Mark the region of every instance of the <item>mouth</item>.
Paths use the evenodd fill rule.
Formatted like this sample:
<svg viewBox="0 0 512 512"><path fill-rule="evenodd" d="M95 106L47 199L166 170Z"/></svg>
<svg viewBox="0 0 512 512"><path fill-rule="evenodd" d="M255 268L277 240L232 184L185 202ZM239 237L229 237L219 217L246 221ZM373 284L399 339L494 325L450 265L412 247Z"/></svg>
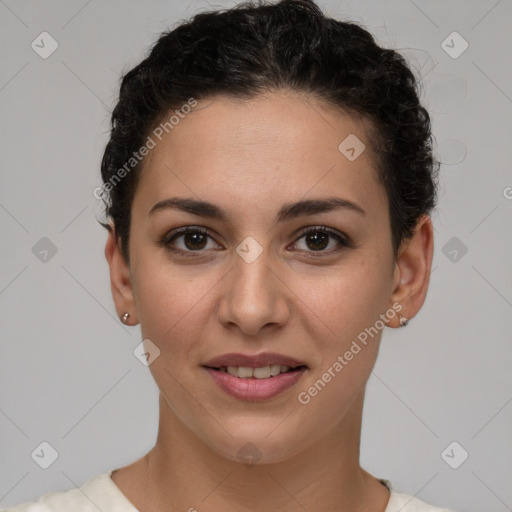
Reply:
<svg viewBox="0 0 512 512"><path fill-rule="evenodd" d="M247 375L250 376L248 368L252 370L257 370L255 376L261 375L265 378L281 373L281 368L283 368L283 373L290 369L295 369L301 366L306 366L305 362L283 354L267 352L256 354L228 353L215 357L203 363L203 366L219 370L225 369L229 373L243 378ZM234 374L233 368L237 368L237 375ZM276 371L279 367L279 373ZM242 371L238 372L239 368ZM269 375L266 374L270 371Z"/></svg>
<svg viewBox="0 0 512 512"><path fill-rule="evenodd" d="M237 353L224 354L209 360L202 366L221 390L232 397L242 400L253 401L266 400L286 391L295 385L309 368L304 362L282 354L267 352L253 355Z"/></svg>
<svg viewBox="0 0 512 512"><path fill-rule="evenodd" d="M245 401L254 402L268 400L291 389L296 386L308 369L306 365L300 365L292 368L286 365L271 365L264 367L213 367L203 366L219 389L229 396L236 399Z"/></svg>
<svg viewBox="0 0 512 512"><path fill-rule="evenodd" d="M219 372L226 373L233 377L241 379L255 379L259 380L273 378L283 374L301 371L307 369L307 365L300 365L292 367L287 365L274 364L259 367L239 366L220 366L216 367L206 366L204 367Z"/></svg>

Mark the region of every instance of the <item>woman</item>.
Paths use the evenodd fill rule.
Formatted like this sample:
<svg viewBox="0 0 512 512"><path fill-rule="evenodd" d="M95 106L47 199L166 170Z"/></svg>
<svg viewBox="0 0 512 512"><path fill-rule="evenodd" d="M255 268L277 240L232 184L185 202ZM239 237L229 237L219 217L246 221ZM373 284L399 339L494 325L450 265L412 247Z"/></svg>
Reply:
<svg viewBox="0 0 512 512"><path fill-rule="evenodd" d="M427 293L433 250L433 229L429 216L435 204L437 163L432 157L429 113L419 104L414 76L399 53L378 47L370 34L358 25L326 18L311 0L285 0L275 5L242 5L226 11L204 13L162 35L147 58L123 77L118 104L113 111L111 136L102 161L103 186L94 193L106 202L108 237L105 249L116 310L122 322L131 326L139 323L144 341L142 353L159 388L160 419L156 445L133 464L91 477L80 489L44 495L38 502L21 504L13 511L141 511L197 510L433 512L442 510L394 490L389 481L372 476L359 465L359 448L365 387L376 360L383 329L405 327L421 308Z"/></svg>

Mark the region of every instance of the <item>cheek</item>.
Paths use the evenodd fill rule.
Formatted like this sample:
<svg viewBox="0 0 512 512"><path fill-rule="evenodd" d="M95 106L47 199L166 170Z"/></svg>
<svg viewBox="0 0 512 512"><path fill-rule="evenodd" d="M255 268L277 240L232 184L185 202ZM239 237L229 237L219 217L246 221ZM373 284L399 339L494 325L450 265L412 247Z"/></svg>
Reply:
<svg viewBox="0 0 512 512"><path fill-rule="evenodd" d="M304 314L312 318L316 317L319 333L325 333L325 337L321 338L328 345L334 342L345 343L355 336L366 327L372 326L387 306L389 299L392 277L391 273L386 271L388 262L381 257L359 253L346 259L344 263L326 272L324 268L317 272L310 271L298 277L294 275L293 288L299 298L298 304L302 309Z"/></svg>
<svg viewBox="0 0 512 512"><path fill-rule="evenodd" d="M384 325L379 317L388 308L390 275L384 270L388 262L374 256L356 258L328 275L298 279L295 286L300 288L299 296L308 298L302 302L301 316L309 318L310 322L306 323L310 339L315 340L315 351L318 357L316 366L313 370L312 380L317 383L310 389L301 389L306 393L305 401L311 400L310 409L329 407L329 403L337 405L337 411L342 410L364 386L374 366Z"/></svg>
<svg viewBox="0 0 512 512"><path fill-rule="evenodd" d="M303 429L318 427L316 418L321 417L323 422L322 428L328 428L342 420L346 411L363 390L377 359L381 335L384 327L378 316L385 311L388 296L384 293L386 281L376 268L369 269L364 265L350 267L350 272L342 273L336 278L332 276L315 287L315 293L309 294L310 302L305 306L302 314L308 315L312 322L308 325L310 338L315 344L314 349L318 357L317 364L311 371L311 375L307 382L299 391L298 401L308 412ZM319 313L312 316L308 309Z"/></svg>
<svg viewBox="0 0 512 512"><path fill-rule="evenodd" d="M146 264L137 266L133 274L137 276L134 289L138 314L143 336L150 339L158 346L162 346L161 350L169 350L170 345L175 353L179 352L183 349L193 349L193 343L187 344L187 340L196 340L209 318L208 309L208 295L219 279L207 272L201 272L196 269L193 275L191 270L157 262L149 264L151 258L147 257Z"/></svg>
<svg viewBox="0 0 512 512"><path fill-rule="evenodd" d="M151 260L147 258L144 266L139 266L135 274L137 278L135 292L142 337L151 340L160 350L159 356L148 367L159 389L163 392L171 407L178 416L190 406L190 398L183 388L190 389L194 384L193 377L195 370L190 368L191 364L199 365L201 344L197 342L202 338L207 327L207 322L211 320L211 305L208 301L208 293L218 280L196 271L197 277L192 277L185 271L169 264L157 263L153 258L154 264L148 264Z"/></svg>

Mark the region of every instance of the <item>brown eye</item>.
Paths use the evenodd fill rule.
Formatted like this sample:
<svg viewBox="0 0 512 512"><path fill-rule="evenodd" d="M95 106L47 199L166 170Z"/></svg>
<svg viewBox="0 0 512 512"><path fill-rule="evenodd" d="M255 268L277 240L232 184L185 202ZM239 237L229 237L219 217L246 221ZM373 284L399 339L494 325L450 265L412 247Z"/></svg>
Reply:
<svg viewBox="0 0 512 512"><path fill-rule="evenodd" d="M306 245L313 250L320 250L325 249L328 245L330 236L324 232L316 231L315 232L311 232L306 235L305 236Z"/></svg>
<svg viewBox="0 0 512 512"><path fill-rule="evenodd" d="M312 252L331 253L345 247L351 247L352 245L349 239L340 233L329 228L320 226L318 227L311 228L301 234L294 245L296 249ZM299 242L297 241L304 239L304 247L299 247ZM332 239L336 241L331 245L330 250L326 250L329 246Z"/></svg>
<svg viewBox="0 0 512 512"><path fill-rule="evenodd" d="M194 232L188 232L179 236L183 236L183 240L184 244L188 249L193 250L203 249L205 247L208 235L202 233Z"/></svg>
<svg viewBox="0 0 512 512"><path fill-rule="evenodd" d="M175 231L166 236L162 241L162 245L174 251L183 253L200 252L205 252L204 249L217 249L219 248L218 244L214 243L209 247L208 246L209 239L215 242L208 231L200 228L185 227Z"/></svg>

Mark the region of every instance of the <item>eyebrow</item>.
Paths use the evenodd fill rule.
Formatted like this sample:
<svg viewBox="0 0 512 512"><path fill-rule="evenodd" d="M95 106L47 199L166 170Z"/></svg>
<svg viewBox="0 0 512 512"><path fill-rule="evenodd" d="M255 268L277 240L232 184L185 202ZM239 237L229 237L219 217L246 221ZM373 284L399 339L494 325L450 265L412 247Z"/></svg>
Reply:
<svg viewBox="0 0 512 512"><path fill-rule="evenodd" d="M348 200L336 197L330 197L323 199L315 199L303 200L293 203L289 203L282 206L275 219L278 223L290 220L302 216L313 215L343 209L357 213L366 217L366 212L357 204ZM161 201L155 204L150 210L149 215L152 215L157 212L169 209L175 209L199 216L215 219L226 222L228 217L223 209L216 205L206 201L189 198L172 197Z"/></svg>

